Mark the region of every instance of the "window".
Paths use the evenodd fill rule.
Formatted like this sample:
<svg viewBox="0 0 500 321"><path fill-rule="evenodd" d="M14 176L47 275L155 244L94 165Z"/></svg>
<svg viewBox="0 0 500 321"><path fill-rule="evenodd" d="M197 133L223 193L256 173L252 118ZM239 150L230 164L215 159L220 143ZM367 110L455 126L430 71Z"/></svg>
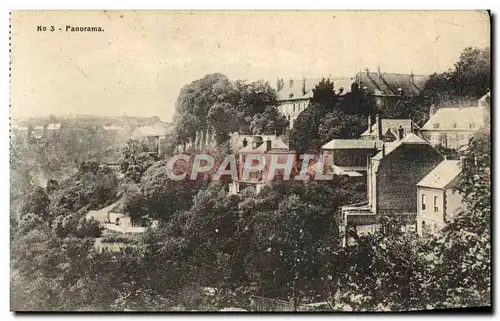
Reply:
<svg viewBox="0 0 500 321"><path fill-rule="evenodd" d="M421 199L421 209L424 211L426 208L426 195L424 194L422 194Z"/></svg>
<svg viewBox="0 0 500 321"><path fill-rule="evenodd" d="M438 208L438 197L436 196L435 195L433 200L434 206L434 212L437 213L439 209Z"/></svg>
<svg viewBox="0 0 500 321"><path fill-rule="evenodd" d="M293 112L297 111L296 110L296 106L297 105L293 104Z"/></svg>
<svg viewBox="0 0 500 321"><path fill-rule="evenodd" d="M452 123L452 128L457 128L457 124L456 123Z"/></svg>
<svg viewBox="0 0 500 321"><path fill-rule="evenodd" d="M469 126L470 129L474 129L475 128L475 124L474 123L470 123Z"/></svg>
<svg viewBox="0 0 500 321"><path fill-rule="evenodd" d="M439 128L439 123L434 123L433 126L434 130L435 129Z"/></svg>

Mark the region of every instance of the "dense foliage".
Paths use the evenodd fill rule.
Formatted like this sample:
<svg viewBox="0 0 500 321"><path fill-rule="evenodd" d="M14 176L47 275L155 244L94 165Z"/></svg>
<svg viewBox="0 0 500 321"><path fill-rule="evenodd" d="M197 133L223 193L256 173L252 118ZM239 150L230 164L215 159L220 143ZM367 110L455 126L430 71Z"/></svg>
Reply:
<svg viewBox="0 0 500 321"><path fill-rule="evenodd" d="M352 86L352 91L341 97L335 90L334 83L329 80L322 79L313 91L313 97L309 106L306 110L299 114L290 133L290 141L293 147L296 151L301 153L308 152L318 152L322 145L333 139L343 139L358 138L361 133L366 129L366 118L375 112L375 103L369 94L360 89L355 85Z"/></svg>
<svg viewBox="0 0 500 321"><path fill-rule="evenodd" d="M268 134L281 133L289 125L285 117L278 113L276 107L276 93L267 82L259 81L253 82L239 81L231 81L223 74L210 74L183 87L177 100L174 121L175 128L174 139L177 144L181 144L195 141L197 131L209 131L215 134L217 144L221 144L229 139L229 133L236 131L240 133Z"/></svg>

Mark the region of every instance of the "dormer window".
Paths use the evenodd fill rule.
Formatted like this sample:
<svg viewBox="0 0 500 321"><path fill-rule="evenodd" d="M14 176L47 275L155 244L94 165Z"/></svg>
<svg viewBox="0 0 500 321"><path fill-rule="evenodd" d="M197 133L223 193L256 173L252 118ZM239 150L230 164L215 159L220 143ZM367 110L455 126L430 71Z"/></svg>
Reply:
<svg viewBox="0 0 500 321"><path fill-rule="evenodd" d="M289 94L289 98L293 98L293 95L295 94L291 93Z"/></svg>
<svg viewBox="0 0 500 321"><path fill-rule="evenodd" d="M433 126L434 129L438 129L439 127L439 123L434 123Z"/></svg>
<svg viewBox="0 0 500 321"><path fill-rule="evenodd" d="M475 128L475 124L474 123L470 123L469 126L470 129L474 129Z"/></svg>
<svg viewBox="0 0 500 321"><path fill-rule="evenodd" d="M453 123L452 126L452 128L457 128L457 124L455 123Z"/></svg>

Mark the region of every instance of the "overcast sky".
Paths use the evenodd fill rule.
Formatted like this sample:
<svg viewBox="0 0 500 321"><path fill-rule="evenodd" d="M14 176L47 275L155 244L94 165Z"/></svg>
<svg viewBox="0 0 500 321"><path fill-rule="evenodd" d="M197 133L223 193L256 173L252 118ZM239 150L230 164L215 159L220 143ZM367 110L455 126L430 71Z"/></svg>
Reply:
<svg viewBox="0 0 500 321"><path fill-rule="evenodd" d="M355 12L351 11L297 12L155 12L111 11L61 12L15 12L12 16L12 79L11 90L12 116L87 114L147 116L159 116L166 121L171 120L176 99L182 86L209 73L221 72L231 79L268 80L273 87L278 77L293 78L329 76L336 77L350 77L367 68L375 71L379 65L382 72L426 74L448 70L458 58L461 50L468 46L484 47L490 43L489 18L485 12L459 11ZM77 33L65 32L66 25L81 26L101 26L105 31L101 33ZM37 25L57 27L55 32L37 32Z"/></svg>

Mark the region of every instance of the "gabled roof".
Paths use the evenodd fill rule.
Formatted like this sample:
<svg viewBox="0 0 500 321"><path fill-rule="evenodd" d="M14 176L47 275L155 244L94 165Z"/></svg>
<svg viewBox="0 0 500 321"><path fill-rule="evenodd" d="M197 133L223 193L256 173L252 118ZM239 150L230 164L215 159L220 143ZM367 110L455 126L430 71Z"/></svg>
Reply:
<svg viewBox="0 0 500 321"><path fill-rule="evenodd" d="M372 94L382 96L399 96L399 92L398 89L401 89L402 96L416 96L422 91L426 81L429 79L429 76L422 75L418 75L378 72L358 72L355 77L355 81L360 85L360 88L366 87Z"/></svg>
<svg viewBox="0 0 500 321"><path fill-rule="evenodd" d="M309 99L313 97L313 90L320 81L324 78L308 78L304 79L284 80L284 84L283 88L278 91L277 94L278 101L287 100ZM341 78L329 78L334 84L334 87L337 94L344 95L351 91L351 86L353 82L353 79L349 77L343 77ZM329 79L326 76L325 80ZM304 87L304 80L306 85ZM303 89L305 89L305 94L303 90Z"/></svg>
<svg viewBox="0 0 500 321"><path fill-rule="evenodd" d="M474 106L472 107L446 107L438 109L422 128L422 130L476 130L483 126L484 123L485 109ZM435 124L437 124L438 128L434 128Z"/></svg>
<svg viewBox="0 0 500 321"><path fill-rule="evenodd" d="M383 146L384 150L380 152L371 159L377 160L381 160L384 156L383 155L385 152L385 157L400 146L403 145L428 145L430 146L429 142L423 139L412 133L408 133L403 139L395 141L391 143L386 143L384 147Z"/></svg>
<svg viewBox="0 0 500 321"><path fill-rule="evenodd" d="M381 119L382 128L382 132L384 135L389 131L396 137L398 137L398 130L399 126L402 126L406 133L410 133L412 128L412 122L413 124L413 129L419 129L420 127L410 119ZM372 128L371 133L368 129L360 135L365 136L377 135L378 131L378 125L376 122L370 127Z"/></svg>
<svg viewBox="0 0 500 321"><path fill-rule="evenodd" d="M61 128L61 123L50 123L47 128L49 130L56 130Z"/></svg>
<svg viewBox="0 0 500 321"><path fill-rule="evenodd" d="M444 160L419 182L418 181L417 186L435 188L443 189L447 187L451 183L460 175L461 171L461 162L458 160Z"/></svg>
<svg viewBox="0 0 500 321"><path fill-rule="evenodd" d="M380 140L356 139L334 139L322 146L322 149L332 150L337 149L376 149L381 147L383 142Z"/></svg>

